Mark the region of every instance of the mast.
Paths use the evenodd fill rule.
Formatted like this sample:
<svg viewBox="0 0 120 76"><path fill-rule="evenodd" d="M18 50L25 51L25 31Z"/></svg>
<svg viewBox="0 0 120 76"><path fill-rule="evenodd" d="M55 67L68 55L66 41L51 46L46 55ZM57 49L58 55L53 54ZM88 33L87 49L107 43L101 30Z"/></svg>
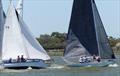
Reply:
<svg viewBox="0 0 120 76"><path fill-rule="evenodd" d="M23 0L18 0L17 7L16 5L16 10L17 12L16 13L18 14L19 24L20 22L20 18L23 18ZM26 51L26 54L29 59L30 57L28 51ZM28 50L26 46L25 47L25 43L23 43L26 50ZM24 41L24 40L23 39L23 41Z"/></svg>
<svg viewBox="0 0 120 76"><path fill-rule="evenodd" d="M22 18L23 16L23 2L25 1L21 0L18 0L18 5L17 3L16 9L18 13Z"/></svg>
<svg viewBox="0 0 120 76"><path fill-rule="evenodd" d="M12 1L12 0L9 0L11 5Z"/></svg>

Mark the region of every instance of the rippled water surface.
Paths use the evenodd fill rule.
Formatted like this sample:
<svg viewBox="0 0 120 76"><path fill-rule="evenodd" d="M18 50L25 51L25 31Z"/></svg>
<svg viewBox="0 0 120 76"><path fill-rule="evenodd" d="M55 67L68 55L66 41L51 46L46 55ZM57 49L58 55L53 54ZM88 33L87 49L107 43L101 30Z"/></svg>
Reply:
<svg viewBox="0 0 120 76"><path fill-rule="evenodd" d="M120 62L119 57L117 61L117 62L119 66L117 67L82 67L72 68L64 66L65 64L62 59L61 57L53 57L55 61L54 65L53 63L51 67L49 67L46 69L34 70L36 69L26 70L10 70L6 69L4 70L0 70L0 76L120 76Z"/></svg>

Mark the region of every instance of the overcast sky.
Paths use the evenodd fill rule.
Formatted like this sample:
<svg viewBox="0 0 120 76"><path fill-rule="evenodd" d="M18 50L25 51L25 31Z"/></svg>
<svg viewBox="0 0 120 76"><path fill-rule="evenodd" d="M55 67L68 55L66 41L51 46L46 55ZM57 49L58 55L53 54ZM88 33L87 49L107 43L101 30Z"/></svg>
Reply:
<svg viewBox="0 0 120 76"><path fill-rule="evenodd" d="M68 29L70 18L72 8L73 0L24 0L24 10L23 12L24 20L32 32L34 36L38 37L41 34L51 34L51 33L56 31L61 32L67 32L68 30ZM101 17L105 28L108 35L108 36L119 37L120 37L120 0L95 0L96 3ZM2 0L5 12L6 12L7 8L8 8L9 0ZM17 0L13 0L15 6Z"/></svg>

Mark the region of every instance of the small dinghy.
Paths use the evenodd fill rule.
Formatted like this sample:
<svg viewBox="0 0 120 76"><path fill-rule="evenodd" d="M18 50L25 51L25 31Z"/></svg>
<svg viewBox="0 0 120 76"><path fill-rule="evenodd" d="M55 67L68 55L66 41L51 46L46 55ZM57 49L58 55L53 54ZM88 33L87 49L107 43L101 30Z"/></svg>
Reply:
<svg viewBox="0 0 120 76"><path fill-rule="evenodd" d="M17 10L13 7L12 2L10 2L10 5L5 19L4 30L2 30L2 34L0 34L2 38L0 39L2 39L0 43L1 44L0 47L2 47L0 52L0 60L2 60L2 64L1 62L2 67L12 69L25 69L30 67L33 68L46 68L47 66L45 62L46 60L50 60L50 58L46 51L44 49L33 36L27 26L23 20L23 19L19 14ZM23 55L25 61L22 61ZM1 10L3 8L0 8L0 12ZM1 18L0 20L2 20L2 17L0 17ZM0 0L0 2L1 4L1 0ZM3 26L2 24L1 26Z"/></svg>
<svg viewBox="0 0 120 76"><path fill-rule="evenodd" d="M98 11L94 0L74 0L72 13L67 37L67 44L64 53L64 59L66 63L67 61L68 66L82 67L83 66L108 66L109 64L113 64L115 63L114 58L115 60L115 56L110 46L109 41L107 37L107 35L104 28L103 24ZM89 62L83 61L81 64L80 59L82 57L91 57L91 59ZM94 56L99 57L100 61L98 62L94 62ZM87 58L83 59L84 60L89 59Z"/></svg>

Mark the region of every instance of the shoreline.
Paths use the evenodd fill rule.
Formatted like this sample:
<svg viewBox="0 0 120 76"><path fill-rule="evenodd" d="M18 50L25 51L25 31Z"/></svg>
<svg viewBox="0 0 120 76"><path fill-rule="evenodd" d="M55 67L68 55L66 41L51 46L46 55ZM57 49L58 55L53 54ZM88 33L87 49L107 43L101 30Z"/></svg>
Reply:
<svg viewBox="0 0 120 76"><path fill-rule="evenodd" d="M50 56L63 56L64 51L58 50L60 51L54 51L56 50L47 52ZM120 50L118 51L113 51L115 55L120 55Z"/></svg>

